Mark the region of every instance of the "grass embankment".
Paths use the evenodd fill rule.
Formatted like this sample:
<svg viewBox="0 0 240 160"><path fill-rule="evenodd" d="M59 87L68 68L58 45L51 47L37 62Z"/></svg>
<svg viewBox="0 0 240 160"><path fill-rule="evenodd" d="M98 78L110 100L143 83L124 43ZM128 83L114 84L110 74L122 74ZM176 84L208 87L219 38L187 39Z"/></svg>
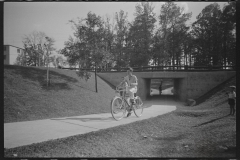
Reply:
<svg viewBox="0 0 240 160"><path fill-rule="evenodd" d="M218 158L226 157L228 158L236 156L236 117L228 115L229 113L229 107L227 103L227 98L224 89L213 94L204 102L197 106L191 107L178 107L176 111L170 113L146 120L139 121L129 124L89 133L35 144L4 150L5 157L13 157L13 154L17 154L20 157L178 157L176 158L185 157L205 157L220 157ZM236 84L236 80L235 78L225 85Z"/></svg>
<svg viewBox="0 0 240 160"><path fill-rule="evenodd" d="M51 118L82 115L110 112L110 101L114 94L114 90L101 79L97 77L98 85L98 93L95 92L95 77L93 73L91 78L87 81L78 77L75 71L50 68L50 86L46 87L46 68L42 67L26 67L20 66L4 65L4 123L12 122L27 121Z"/></svg>

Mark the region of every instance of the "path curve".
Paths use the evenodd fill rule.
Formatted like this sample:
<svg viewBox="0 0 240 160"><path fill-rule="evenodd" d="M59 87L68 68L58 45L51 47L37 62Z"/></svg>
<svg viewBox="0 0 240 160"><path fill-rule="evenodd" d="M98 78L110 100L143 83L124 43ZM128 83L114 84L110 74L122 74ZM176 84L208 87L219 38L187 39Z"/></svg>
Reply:
<svg viewBox="0 0 240 160"><path fill-rule="evenodd" d="M143 115L138 119L133 113L130 117L117 121L112 118L111 113L107 113L87 115L70 117L56 118L42 120L30 121L11 123L4 123L4 148L12 148L20 146L28 145L45 141L77 135L108 128L126 124L145 119L162 115L175 110L178 104L171 102L167 102L161 103L156 101L154 102L144 102L149 107L144 109Z"/></svg>

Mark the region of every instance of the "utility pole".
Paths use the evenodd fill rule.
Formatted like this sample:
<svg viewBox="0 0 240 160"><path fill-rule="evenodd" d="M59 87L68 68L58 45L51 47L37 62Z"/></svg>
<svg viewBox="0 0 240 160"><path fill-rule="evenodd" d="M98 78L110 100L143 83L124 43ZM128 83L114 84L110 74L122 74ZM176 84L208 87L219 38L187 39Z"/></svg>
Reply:
<svg viewBox="0 0 240 160"><path fill-rule="evenodd" d="M95 86L96 92L98 92L97 87L97 73L96 75L97 71L96 62L95 63Z"/></svg>
<svg viewBox="0 0 240 160"><path fill-rule="evenodd" d="M97 71L97 67L96 60L95 58L95 84L96 94L98 92L97 87L97 73L96 75ZM96 44L96 36L94 36L94 54L96 54L96 47L97 49Z"/></svg>
<svg viewBox="0 0 240 160"><path fill-rule="evenodd" d="M49 73L48 60L48 47L46 47L46 44L44 44L47 50L47 54L46 52L47 56L47 86L48 88L49 78Z"/></svg>
<svg viewBox="0 0 240 160"><path fill-rule="evenodd" d="M49 55L47 54L47 87L49 85ZM47 52L48 53L48 52ZM51 52L50 52L51 53Z"/></svg>
<svg viewBox="0 0 240 160"><path fill-rule="evenodd" d="M40 67L40 52L39 47L41 50L41 44L38 44L38 49L37 47L38 52L39 64L38 64Z"/></svg>
<svg viewBox="0 0 240 160"><path fill-rule="evenodd" d="M38 54L39 62L38 66L40 66L40 54ZM39 50L38 49L38 51L39 51Z"/></svg>
<svg viewBox="0 0 240 160"><path fill-rule="evenodd" d="M49 44L48 43L47 48L46 45L47 44L44 44L46 48L47 49L47 88L49 84L49 56L48 52L49 48ZM49 42L49 41L48 37L45 37L48 42Z"/></svg>

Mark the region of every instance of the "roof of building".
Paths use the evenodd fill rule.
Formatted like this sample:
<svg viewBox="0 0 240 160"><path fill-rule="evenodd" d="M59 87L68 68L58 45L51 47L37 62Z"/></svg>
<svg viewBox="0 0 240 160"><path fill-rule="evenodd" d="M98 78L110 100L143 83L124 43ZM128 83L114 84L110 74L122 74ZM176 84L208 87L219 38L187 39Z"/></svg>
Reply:
<svg viewBox="0 0 240 160"><path fill-rule="evenodd" d="M11 45L3 45L6 46L11 46L17 48L18 48L25 50L22 48Z"/></svg>

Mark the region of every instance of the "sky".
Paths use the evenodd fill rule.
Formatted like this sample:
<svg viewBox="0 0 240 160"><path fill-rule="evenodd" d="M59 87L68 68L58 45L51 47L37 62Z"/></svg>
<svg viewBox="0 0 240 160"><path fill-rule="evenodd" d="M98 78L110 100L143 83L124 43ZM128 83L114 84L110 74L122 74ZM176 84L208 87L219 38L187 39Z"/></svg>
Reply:
<svg viewBox="0 0 240 160"><path fill-rule="evenodd" d="M117 12L121 10L128 13L128 21L134 21L135 5L140 2L4 2L4 45L12 45L18 47L23 48L22 40L25 35L29 35L34 31L40 31L45 33L49 37L53 38L55 41L54 47L58 50L64 48L64 42L68 40L70 36L73 36L74 31L69 21L70 20L76 21L78 17L81 18L86 18L88 12L92 11L91 12L102 17L107 15L111 17ZM179 6L184 7L186 13L192 12L192 17L188 23L194 22L196 20L196 16L208 5L215 2L174 2ZM155 7L154 12L155 10L156 15L159 15L161 6L165 2L152 2ZM216 2L220 5L221 9L228 2Z"/></svg>

